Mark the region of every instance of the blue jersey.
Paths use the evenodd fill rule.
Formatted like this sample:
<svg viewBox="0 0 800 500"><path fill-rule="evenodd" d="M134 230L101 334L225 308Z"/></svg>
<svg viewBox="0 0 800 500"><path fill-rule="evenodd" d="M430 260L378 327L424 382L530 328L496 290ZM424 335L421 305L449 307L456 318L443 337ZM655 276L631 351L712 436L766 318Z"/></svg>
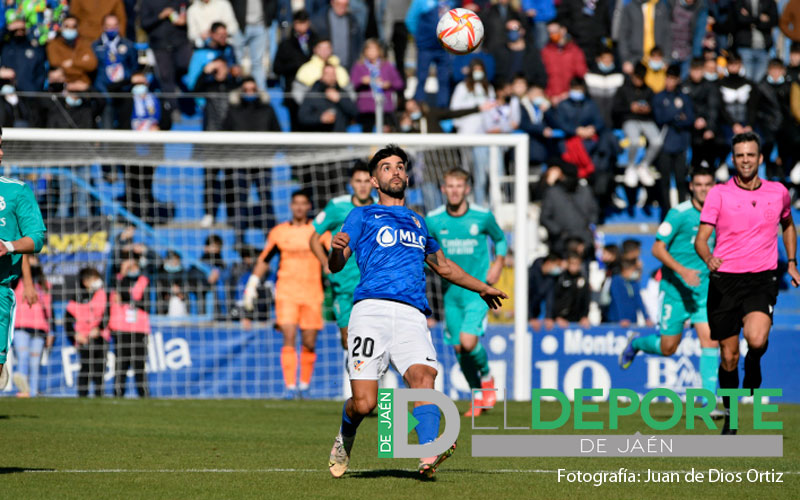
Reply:
<svg viewBox="0 0 800 500"><path fill-rule="evenodd" d="M399 301L411 305L427 315L431 314L426 295L426 285L424 269L424 261L427 255L437 252L441 247L430 235L423 217L403 206L368 205L354 208L347 217L341 230L350 236L349 246L355 256L362 277L354 292L354 302L365 299L386 299Z"/></svg>

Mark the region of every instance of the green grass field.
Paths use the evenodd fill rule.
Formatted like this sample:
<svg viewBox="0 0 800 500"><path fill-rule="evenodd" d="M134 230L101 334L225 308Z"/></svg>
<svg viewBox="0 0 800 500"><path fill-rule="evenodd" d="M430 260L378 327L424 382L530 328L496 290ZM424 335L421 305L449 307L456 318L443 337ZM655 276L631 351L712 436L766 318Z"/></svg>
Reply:
<svg viewBox="0 0 800 500"><path fill-rule="evenodd" d="M461 498L572 498L613 499L665 498L784 499L800 498L800 405L781 405L779 414L784 423L784 458L554 458L494 459L470 457L470 419L463 418L458 450L440 469L433 481L418 480L415 459L377 459L377 418L367 418L359 430L349 473L337 481L328 476L327 458L340 419L341 403L326 401L206 400L97 400L51 399L20 400L0 398L0 498L353 498ZM652 484L607 484L598 487L585 483L558 483L555 471L559 468L589 472L618 470L621 466L635 472L651 470L674 471L715 468L743 472L751 468L785 472L782 484L754 483ZM530 404L510 403L508 425L523 425L530 420ZM619 434L648 433L639 417L626 417ZM479 425L503 427L503 414L498 409L479 418ZM742 433L751 434L751 407L744 407ZM653 415L663 420L668 410L661 405ZM682 421L670 434L686 432ZM544 408L554 416L554 406Z"/></svg>

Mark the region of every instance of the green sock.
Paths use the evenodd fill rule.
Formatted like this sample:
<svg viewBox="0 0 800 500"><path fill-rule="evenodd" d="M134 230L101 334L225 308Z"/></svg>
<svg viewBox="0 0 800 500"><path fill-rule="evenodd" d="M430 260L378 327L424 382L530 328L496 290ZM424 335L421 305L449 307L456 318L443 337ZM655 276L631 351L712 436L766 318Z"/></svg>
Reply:
<svg viewBox="0 0 800 500"><path fill-rule="evenodd" d="M632 346L633 348L649 354L662 355L660 337L659 335L652 334L642 337L638 337L632 341Z"/></svg>
<svg viewBox="0 0 800 500"><path fill-rule="evenodd" d="M477 370L480 377L488 376L490 372L488 361L488 355L482 344L479 340L474 349L469 354L475 367Z"/></svg>
<svg viewBox="0 0 800 500"><path fill-rule="evenodd" d="M719 348L702 348L699 364L699 368L702 381L702 387L710 391L716 395L718 379L718 370L720 354L719 353ZM717 401L712 401L711 404L715 406Z"/></svg>
<svg viewBox="0 0 800 500"><path fill-rule="evenodd" d="M456 356L462 372L471 388L480 388L480 379L473 363L472 357L468 354L460 353L456 352Z"/></svg>

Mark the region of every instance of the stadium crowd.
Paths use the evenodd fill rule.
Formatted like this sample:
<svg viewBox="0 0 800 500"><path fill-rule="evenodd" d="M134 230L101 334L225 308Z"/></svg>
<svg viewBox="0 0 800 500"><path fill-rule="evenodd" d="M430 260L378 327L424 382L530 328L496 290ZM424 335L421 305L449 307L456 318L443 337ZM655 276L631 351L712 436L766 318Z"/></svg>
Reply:
<svg viewBox="0 0 800 500"><path fill-rule="evenodd" d="M530 266L530 316L532 328L601 321L652 324L654 308L640 298L641 244L635 241L597 247L593 232L610 210L658 207L662 220L676 199L670 190L673 182L679 202L688 199L687 178L690 167L712 169L720 181L729 177L730 137L752 129L763 137L767 178L784 182L798 198L800 178L800 0L474 0L194 0L8 0L0 3L0 28L4 33L0 50L0 124L4 127L93 128L165 131L188 115L201 115L204 131L373 131L379 122L385 131L409 133L526 133L530 139L529 168L543 175L531 188L532 199L541 203L541 225L547 230L550 253ZM218 296L211 314L248 320L267 317L268 296L248 315L240 311L244 286L257 260L258 250L242 244L235 248L243 261L231 266L221 260L222 239L212 235L206 240L202 260L211 272L184 266L177 251L159 255L132 240L132 230L121 233L113 275L121 278L113 288L144 311L183 317L193 309L186 297L195 296L195 311L208 311L204 299L210 291ZM225 201L230 218L246 225L272 212L269 170L206 170L204 227L211 227L217 207ZM436 22L447 9L462 6L477 11L487 31L482 47L474 55L454 57L442 49L436 37ZM122 171L130 210L150 222L158 219L158 209L142 212L142 206L158 206L152 191L154 168L129 166ZM45 216L87 215L89 204L72 198L72 188L65 178L57 189L37 190ZM475 203L487 202L488 148L470 148ZM235 215L253 184L257 189L262 210ZM138 371L142 342L126 331L126 352ZM157 286L158 303L150 305L138 275ZM84 287L90 289L94 276L86 276ZM312 200L317 208L329 200Z"/></svg>

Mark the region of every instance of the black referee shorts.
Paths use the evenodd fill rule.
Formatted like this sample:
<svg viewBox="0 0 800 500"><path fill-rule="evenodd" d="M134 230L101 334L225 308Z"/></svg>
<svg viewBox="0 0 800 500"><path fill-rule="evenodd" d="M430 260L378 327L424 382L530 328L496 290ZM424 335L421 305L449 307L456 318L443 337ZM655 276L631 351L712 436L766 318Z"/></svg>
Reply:
<svg viewBox="0 0 800 500"><path fill-rule="evenodd" d="M719 341L738 335L743 326L743 318L750 312L763 312L773 319L773 309L776 303L778 292L778 280L776 271L765 271L754 273L730 273L714 272L710 274L707 308L711 339Z"/></svg>

